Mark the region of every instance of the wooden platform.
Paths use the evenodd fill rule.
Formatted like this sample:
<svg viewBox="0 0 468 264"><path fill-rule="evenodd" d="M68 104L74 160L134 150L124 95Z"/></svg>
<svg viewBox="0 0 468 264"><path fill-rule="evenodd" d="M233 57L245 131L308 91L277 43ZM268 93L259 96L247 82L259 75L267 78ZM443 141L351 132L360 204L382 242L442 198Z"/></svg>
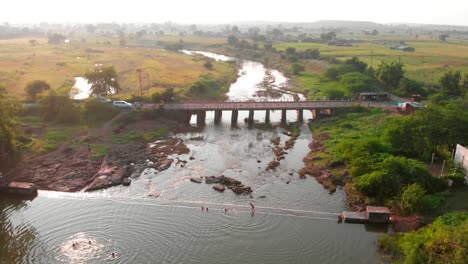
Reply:
<svg viewBox="0 0 468 264"><path fill-rule="evenodd" d="M33 183L21 182L9 182L8 185L0 185L0 192L10 194L26 196L33 196L37 195L37 188Z"/></svg>
<svg viewBox="0 0 468 264"><path fill-rule="evenodd" d="M366 214L366 212L356 212L344 211L343 214L344 222L349 223L366 223L368 220Z"/></svg>

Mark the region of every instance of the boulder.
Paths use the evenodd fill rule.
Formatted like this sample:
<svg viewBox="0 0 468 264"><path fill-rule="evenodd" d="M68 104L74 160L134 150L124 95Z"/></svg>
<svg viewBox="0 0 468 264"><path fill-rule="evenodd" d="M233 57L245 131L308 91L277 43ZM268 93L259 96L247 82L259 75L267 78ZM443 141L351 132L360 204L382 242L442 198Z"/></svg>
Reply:
<svg viewBox="0 0 468 264"><path fill-rule="evenodd" d="M277 168L280 164L278 161L271 161L268 165L266 170L273 170Z"/></svg>
<svg viewBox="0 0 468 264"><path fill-rule="evenodd" d="M158 161L155 165L155 166L159 171L163 171L168 169L171 165L173 161L173 159L163 159L165 160Z"/></svg>
<svg viewBox="0 0 468 264"><path fill-rule="evenodd" d="M223 181L220 177L212 176L207 176L209 177L205 177L205 183L210 184L221 183Z"/></svg>
<svg viewBox="0 0 468 264"><path fill-rule="evenodd" d="M128 178L124 178L122 181L122 185L127 186L129 186L131 184L131 180Z"/></svg>
<svg viewBox="0 0 468 264"><path fill-rule="evenodd" d="M225 188L225 186L221 185L217 185L213 186L213 189L219 192L224 192Z"/></svg>
<svg viewBox="0 0 468 264"><path fill-rule="evenodd" d="M235 186L231 187L231 189L234 193L239 194L248 194L252 192L252 191L251 187L247 186L239 185L241 186Z"/></svg>
<svg viewBox="0 0 468 264"><path fill-rule="evenodd" d="M196 183L202 183L202 179L200 178L190 178L190 181Z"/></svg>

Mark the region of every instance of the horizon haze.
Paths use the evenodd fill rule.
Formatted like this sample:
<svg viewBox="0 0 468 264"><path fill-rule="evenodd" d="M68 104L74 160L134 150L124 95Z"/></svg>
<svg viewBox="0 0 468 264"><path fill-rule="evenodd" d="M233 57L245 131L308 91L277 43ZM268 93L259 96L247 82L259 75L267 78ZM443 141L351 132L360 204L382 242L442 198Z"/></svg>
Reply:
<svg viewBox="0 0 468 264"><path fill-rule="evenodd" d="M442 5L440 1L429 0L423 3L410 1L396 0L384 4L369 0L343 1L337 0L315 3L307 3L297 0L291 0L284 4L275 4L265 1L254 1L240 0L230 3L219 1L210 0L166 2L164 4L150 3L144 0L104 2L87 0L83 0L79 2L45 0L41 1L20 0L4 3L0 12L1 23L28 24L45 22L52 23L99 23L103 22L130 23L160 23L168 21L185 24L228 24L252 21L279 22L287 23L312 22L323 20L337 20L368 21L385 24L424 24L468 26L468 16L464 15L468 7L468 1L458 0L448 0Z"/></svg>

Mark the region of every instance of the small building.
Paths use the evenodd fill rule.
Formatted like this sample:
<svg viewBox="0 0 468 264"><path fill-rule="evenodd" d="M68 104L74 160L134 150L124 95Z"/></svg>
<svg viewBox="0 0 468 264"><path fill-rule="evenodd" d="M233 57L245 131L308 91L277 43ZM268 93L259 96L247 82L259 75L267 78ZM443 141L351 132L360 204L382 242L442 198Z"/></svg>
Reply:
<svg viewBox="0 0 468 264"><path fill-rule="evenodd" d="M390 218L390 212L388 208L387 207L367 206L366 211L366 216L368 220L368 222L375 223L385 223L389 222Z"/></svg>
<svg viewBox="0 0 468 264"><path fill-rule="evenodd" d="M455 153L454 158L455 163L460 165L465 171L465 174L468 181L468 148L465 147L459 144L457 144Z"/></svg>
<svg viewBox="0 0 468 264"><path fill-rule="evenodd" d="M24 196L37 196L37 188L33 183L21 182L8 182L6 181L0 184L0 193Z"/></svg>
<svg viewBox="0 0 468 264"><path fill-rule="evenodd" d="M399 103L397 106L397 110L406 114L410 114L415 112L417 110L426 108L426 106L424 105L422 105L416 102L402 102L404 103Z"/></svg>
<svg viewBox="0 0 468 264"><path fill-rule="evenodd" d="M414 94L410 97L412 98L412 102L420 102L421 100L421 95L417 94Z"/></svg>
<svg viewBox="0 0 468 264"><path fill-rule="evenodd" d="M358 100L363 101L386 101L390 99L390 97L388 93L367 92L366 92L364 92L358 94Z"/></svg>
<svg viewBox="0 0 468 264"><path fill-rule="evenodd" d="M406 46L397 46L395 47L391 47L391 49L396 50L408 52L414 52L415 50L415 48L414 47Z"/></svg>

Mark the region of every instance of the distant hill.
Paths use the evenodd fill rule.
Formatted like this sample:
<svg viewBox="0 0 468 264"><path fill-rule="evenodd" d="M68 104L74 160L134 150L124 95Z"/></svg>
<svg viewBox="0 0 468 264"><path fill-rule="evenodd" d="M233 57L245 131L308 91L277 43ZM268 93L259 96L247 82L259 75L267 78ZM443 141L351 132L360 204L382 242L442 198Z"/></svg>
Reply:
<svg viewBox="0 0 468 264"><path fill-rule="evenodd" d="M323 27L333 27L337 28L337 27L358 28L377 28L385 26L383 25L378 23L367 21L357 21L337 20L321 20L309 24L310 26Z"/></svg>

